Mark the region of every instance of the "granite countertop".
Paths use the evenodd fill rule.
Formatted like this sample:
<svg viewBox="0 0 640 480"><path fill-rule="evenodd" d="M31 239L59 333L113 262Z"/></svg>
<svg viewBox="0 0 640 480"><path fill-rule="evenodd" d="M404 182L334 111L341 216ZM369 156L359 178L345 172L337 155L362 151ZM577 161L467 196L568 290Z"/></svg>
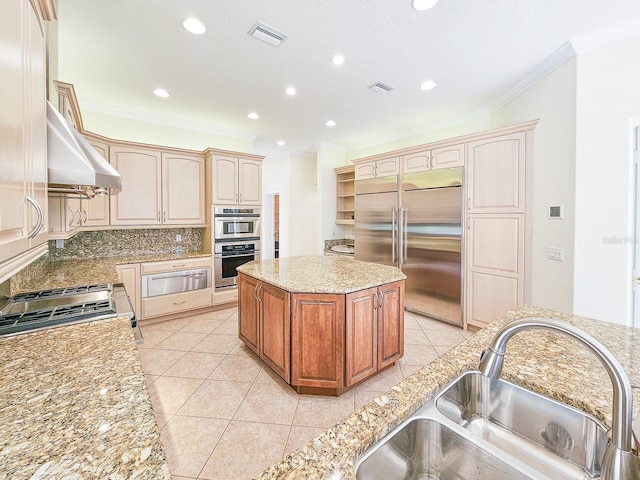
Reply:
<svg viewBox="0 0 640 480"><path fill-rule="evenodd" d="M254 261L246 263L237 268L237 271L291 292L298 293L317 293L344 294L396 281L404 280L406 276L396 267L382 265L336 256L300 256L258 261Z"/></svg>
<svg viewBox="0 0 640 480"><path fill-rule="evenodd" d="M205 257L211 257L211 254L198 251L193 252L144 254L132 256L122 256L90 258L79 260L64 260L54 261L47 259L42 261L38 268L38 274L20 282L15 287L12 280L11 291L12 295L22 292L89 284L96 283L119 283L116 266L127 264Z"/></svg>
<svg viewBox="0 0 640 480"><path fill-rule="evenodd" d="M0 339L0 471L0 480L41 479L165 479L171 479L128 318L116 318L49 329Z"/></svg>
<svg viewBox="0 0 640 480"><path fill-rule="evenodd" d="M550 310L524 305L508 313L483 330L477 333L343 420L262 473L255 479L264 480L284 479L331 480L355 479L353 466L357 457L450 382L465 371L477 369L481 352L488 346L498 329L510 320L529 317L557 318L580 328L604 344L616 357L624 367L632 385L640 386L640 330L595 320L564 314ZM527 388L566 403L595 416L606 425L610 426L612 399L611 381L596 357L582 345L564 335L546 331L527 331L516 335L508 342L502 377ZM640 411L640 401L633 404L634 418Z"/></svg>

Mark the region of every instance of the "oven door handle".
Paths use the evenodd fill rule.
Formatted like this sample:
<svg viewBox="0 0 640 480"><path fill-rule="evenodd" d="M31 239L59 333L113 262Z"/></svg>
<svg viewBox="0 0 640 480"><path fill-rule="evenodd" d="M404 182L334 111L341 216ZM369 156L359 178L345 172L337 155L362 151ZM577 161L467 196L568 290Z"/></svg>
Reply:
<svg viewBox="0 0 640 480"><path fill-rule="evenodd" d="M230 258L249 257L255 256L254 252L249 254L230 255L216 254L215 257L218 258L223 258L221 259Z"/></svg>

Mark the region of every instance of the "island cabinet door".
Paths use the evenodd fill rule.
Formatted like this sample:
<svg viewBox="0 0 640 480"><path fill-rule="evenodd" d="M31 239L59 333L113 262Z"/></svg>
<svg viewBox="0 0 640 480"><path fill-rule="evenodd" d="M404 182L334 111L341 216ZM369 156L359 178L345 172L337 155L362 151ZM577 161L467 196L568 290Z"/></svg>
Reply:
<svg viewBox="0 0 640 480"><path fill-rule="evenodd" d="M404 353L404 281L386 284L379 287L378 322L378 368L381 369L392 364L401 358Z"/></svg>
<svg viewBox="0 0 640 480"><path fill-rule="evenodd" d="M292 356L291 365L292 375L291 384L297 386L339 389L344 387L344 342L345 296L332 294L292 294Z"/></svg>
<svg viewBox="0 0 640 480"><path fill-rule="evenodd" d="M346 326L345 339L346 344L345 351L345 379L347 387L352 385L374 374L378 368L378 328L377 313L379 300L377 287L346 294L346 317L345 322Z"/></svg>
<svg viewBox="0 0 640 480"><path fill-rule="evenodd" d="M259 293L260 282L246 275L238 274L238 333L239 337L245 344L250 349L259 355L259 349L258 344L259 332L260 304L258 295Z"/></svg>
<svg viewBox="0 0 640 480"><path fill-rule="evenodd" d="M273 370L287 382L290 382L290 343L291 333L290 310L290 300L291 294L283 290L263 282L259 296L262 309L260 327L261 334L259 354L263 361L269 365Z"/></svg>

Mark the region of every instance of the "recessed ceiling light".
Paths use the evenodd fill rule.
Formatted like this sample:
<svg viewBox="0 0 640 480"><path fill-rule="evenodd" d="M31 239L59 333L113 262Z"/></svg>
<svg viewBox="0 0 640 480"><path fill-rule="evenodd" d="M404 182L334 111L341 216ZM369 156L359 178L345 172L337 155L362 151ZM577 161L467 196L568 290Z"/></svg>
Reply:
<svg viewBox="0 0 640 480"><path fill-rule="evenodd" d="M430 90L436 87L437 85L438 84L434 81L430 80L426 81L424 81L420 86L421 89L424 90Z"/></svg>
<svg viewBox="0 0 640 480"><path fill-rule="evenodd" d="M206 28L204 24L199 20L195 18L188 18L183 21L183 27L191 33L199 35L206 33Z"/></svg>
<svg viewBox="0 0 640 480"><path fill-rule="evenodd" d="M281 140L277 142L277 145L282 146L284 146L286 144L285 141Z"/></svg>
<svg viewBox="0 0 640 480"><path fill-rule="evenodd" d="M437 2L437 0L412 0L412 6L415 10L422 11L428 10L435 6Z"/></svg>
<svg viewBox="0 0 640 480"><path fill-rule="evenodd" d="M170 96L170 94L167 90L160 88L158 88L153 91L153 92L156 96L164 98L166 98Z"/></svg>
<svg viewBox="0 0 640 480"><path fill-rule="evenodd" d="M247 117L253 120L256 120L260 118L258 114L254 112L250 112Z"/></svg>
<svg viewBox="0 0 640 480"><path fill-rule="evenodd" d="M295 87L290 87L292 86L288 87L287 87L286 91L287 95L292 96L294 96L296 94L296 90Z"/></svg>
<svg viewBox="0 0 640 480"><path fill-rule="evenodd" d="M337 66L341 65L343 64L345 59L343 55L335 55L332 60L332 63Z"/></svg>
<svg viewBox="0 0 640 480"><path fill-rule="evenodd" d="M331 127L332 127L336 125L336 122L332 120L328 120L325 124L326 126Z"/></svg>

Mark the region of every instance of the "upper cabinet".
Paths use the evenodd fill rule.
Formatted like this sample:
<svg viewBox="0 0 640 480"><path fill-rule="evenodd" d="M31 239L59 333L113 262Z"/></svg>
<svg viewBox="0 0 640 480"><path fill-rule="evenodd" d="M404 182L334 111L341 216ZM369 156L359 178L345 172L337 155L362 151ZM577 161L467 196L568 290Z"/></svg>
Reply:
<svg viewBox="0 0 640 480"><path fill-rule="evenodd" d="M469 213L525 213L525 144L526 132L519 132L493 138L489 138L468 143L469 160L467 170L467 182L468 204Z"/></svg>
<svg viewBox="0 0 640 480"><path fill-rule="evenodd" d="M123 177L123 188L119 194L110 197L111 209L111 225L205 225L204 203L205 191L204 187L205 175L203 156L171 153L150 148L121 146L110 146L110 162Z"/></svg>
<svg viewBox="0 0 640 480"><path fill-rule="evenodd" d="M244 205L259 206L262 202L262 157L246 158L228 155L209 154L207 158L211 165L211 181L212 189L211 204L216 205Z"/></svg>
<svg viewBox="0 0 640 480"><path fill-rule="evenodd" d="M465 162L465 144L459 144L409 154L402 157L403 173L413 173L444 168L457 167L464 166Z"/></svg>
<svg viewBox="0 0 640 480"><path fill-rule="evenodd" d="M46 151L46 72L44 19L51 21L54 10L49 1L33 2L26 0L7 0L3 5L3 14L0 18L0 48L4 52L0 58L0 75L2 79L0 119L2 134L0 138L0 190L2 194L0 205L0 277L6 277L15 266L5 262L15 257L29 261L45 252L48 235L46 180L47 176ZM49 9L45 12L41 10L44 6Z"/></svg>
<svg viewBox="0 0 640 480"><path fill-rule="evenodd" d="M388 158L373 160L355 164L355 180L363 180L373 178L388 176L399 175L400 173L400 157L394 157L392 158Z"/></svg>

